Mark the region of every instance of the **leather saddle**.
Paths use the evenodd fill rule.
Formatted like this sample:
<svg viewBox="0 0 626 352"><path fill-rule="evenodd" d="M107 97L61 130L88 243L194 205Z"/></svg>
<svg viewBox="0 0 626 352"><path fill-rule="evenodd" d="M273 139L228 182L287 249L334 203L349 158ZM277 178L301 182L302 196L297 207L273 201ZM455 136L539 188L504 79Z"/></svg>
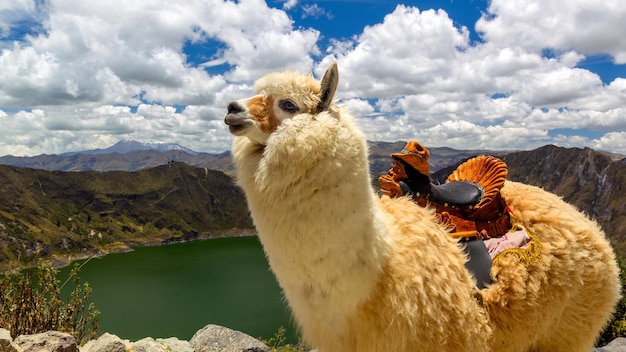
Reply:
<svg viewBox="0 0 626 352"><path fill-rule="evenodd" d="M438 185L433 183L430 184L430 197L432 201L441 204L448 204L459 207L470 206L478 204L484 195L484 189L478 184L467 181L457 181L453 182L450 182Z"/></svg>
<svg viewBox="0 0 626 352"><path fill-rule="evenodd" d="M422 182L416 182L410 178L411 173L409 164L400 165L404 172L399 172L392 167L388 173L379 178L381 192L392 197L399 196L410 196L419 206L433 207L441 224L449 229L451 236L468 239L486 239L500 236L507 232L511 227L507 206L500 194L500 190L504 184L508 171L506 164L498 158L491 156L479 156L468 160L459 166L447 179L445 183L441 184L432 183L429 178L422 178Z"/></svg>
<svg viewBox="0 0 626 352"><path fill-rule="evenodd" d="M480 156L470 159L462 164L449 176L444 184L436 184L431 182L427 174L429 170L427 163L429 154L427 149L415 142L410 142L402 153L392 154L393 164L388 173L379 178L381 192L391 197L410 196L419 206L434 207L439 222L450 230L449 234L459 239L468 258L465 267L473 274L478 289L483 289L491 283L490 271L492 261L483 240L504 235L511 227L508 208L500 193L508 173L508 168L502 160L492 156Z"/></svg>

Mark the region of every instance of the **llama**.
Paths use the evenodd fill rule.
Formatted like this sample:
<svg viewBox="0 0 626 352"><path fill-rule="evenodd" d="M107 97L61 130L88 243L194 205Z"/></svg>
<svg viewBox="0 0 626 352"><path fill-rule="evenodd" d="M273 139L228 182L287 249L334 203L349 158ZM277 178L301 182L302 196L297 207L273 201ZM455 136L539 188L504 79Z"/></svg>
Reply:
<svg viewBox="0 0 626 352"><path fill-rule="evenodd" d="M528 249L505 251L495 259L491 270L492 284L479 291L473 278L464 265L467 259L460 244L439 225L432 210L418 206L408 198L379 197L372 187L369 171L366 139L346 110L333 101L338 82L337 65L333 62L319 82L310 76L291 72L270 73L255 82L256 96L229 103L225 121L234 137L232 151L239 185L245 192L250 212L269 262L305 340L322 352L369 351L491 351L539 351L588 352L611 315L619 295L618 269L615 256L604 234L597 224L558 197L537 187L507 181L501 191L513 214L534 237Z"/></svg>

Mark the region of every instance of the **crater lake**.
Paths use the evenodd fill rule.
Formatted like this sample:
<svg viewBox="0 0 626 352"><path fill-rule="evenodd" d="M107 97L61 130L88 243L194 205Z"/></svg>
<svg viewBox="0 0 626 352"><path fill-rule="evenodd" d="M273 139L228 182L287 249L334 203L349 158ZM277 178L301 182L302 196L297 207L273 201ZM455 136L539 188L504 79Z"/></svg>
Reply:
<svg viewBox="0 0 626 352"><path fill-rule="evenodd" d="M89 260L81 267L79 274L82 283L87 282L93 289L91 300L100 312L100 333L108 332L132 341L147 337L161 338L174 337L189 341L195 332L208 324L216 324L243 332L253 337L272 338L281 326L285 328L288 342L297 342L294 324L275 278L270 270L261 245L256 236L209 239L161 246L136 248L133 252L112 254ZM58 278L63 283L73 264L60 270Z"/></svg>

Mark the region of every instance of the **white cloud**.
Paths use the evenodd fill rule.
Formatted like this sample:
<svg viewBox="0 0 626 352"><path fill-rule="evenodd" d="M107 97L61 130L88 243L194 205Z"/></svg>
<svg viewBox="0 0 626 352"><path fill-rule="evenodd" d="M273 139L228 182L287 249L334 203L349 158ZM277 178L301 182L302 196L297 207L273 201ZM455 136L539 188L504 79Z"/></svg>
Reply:
<svg viewBox="0 0 626 352"><path fill-rule="evenodd" d="M289 10L293 8L298 4L298 0L287 0L283 5L282 9L283 8L285 10Z"/></svg>
<svg viewBox="0 0 626 352"><path fill-rule="evenodd" d="M243 43L237 43L223 54L226 61L238 65L234 70L225 76L230 80L237 81L247 81L256 79L268 72L288 69L306 72L313 66L313 59L307 54L319 52L315 45L320 33L312 29L304 31L268 32L261 32L251 40L246 39Z"/></svg>
<svg viewBox="0 0 626 352"><path fill-rule="evenodd" d="M425 140L429 142L433 145L445 145L452 146L459 149L506 149L510 150L523 149L528 149L529 147L538 147L545 144L547 139L547 131L539 129L520 127L516 126L506 127L502 125L481 126L465 121L446 121L424 132Z"/></svg>
<svg viewBox="0 0 626 352"><path fill-rule="evenodd" d="M416 8L399 5L394 12L386 16L383 23L367 27L354 43L333 42L336 51L332 53L340 63L340 68L344 78L341 84L343 97L356 97L375 98L417 93L423 91L423 85L449 73L450 63L455 61L459 54L458 49L468 46L469 34L466 28L457 29L444 11L429 10L421 12ZM325 66L328 60L321 62Z"/></svg>
<svg viewBox="0 0 626 352"><path fill-rule="evenodd" d="M303 5L302 8L302 18L312 17L317 18L322 17L333 18L333 15L317 4L314 4L310 5Z"/></svg>
<svg viewBox="0 0 626 352"><path fill-rule="evenodd" d="M251 81L267 72L288 67L304 71L312 69L313 61L310 55L318 51L316 44L320 32L312 29L294 29L292 20L282 11L268 7L264 1L244 0L238 2L215 0L207 1L163 2L150 0L113 5L105 1L52 0L47 11L34 7L32 1L2 3L0 14L0 40L18 18L5 15L9 12L22 18L38 19L44 33L29 33L5 46L0 55L0 106L4 111L5 128L0 131L0 150L4 153L30 154L60 152L89 141L85 147L107 147L96 143L109 143L116 138L103 137L111 135L144 140L160 137L165 141L188 143L199 150L228 149L230 136L223 126L223 116L227 102L252 92ZM190 64L183 46L198 44L208 40L225 43L222 50L200 54L229 65L233 69L223 74L209 74L203 67ZM181 112L171 112L173 104L185 107ZM28 139L15 136L20 133L29 133ZM131 113L129 106L139 106L136 113ZM37 126L24 126L37 122Z"/></svg>
<svg viewBox="0 0 626 352"><path fill-rule="evenodd" d="M485 42L469 45L467 29L456 27L444 11L422 11L400 5L379 24L365 29L363 34L351 41L334 42L329 55L317 67L317 73L332 59L338 60L343 82L340 87L343 96L379 100L372 115L382 114L378 120L361 121L370 138L388 140L420 138L437 146L526 149L550 142L549 128L581 128L604 131L624 129L626 117L622 110L626 98L624 79L617 79L609 85L604 85L597 74L576 67L586 54L595 53L583 46L577 47L570 37L564 35L552 58L541 56L546 37L552 36L557 29L546 25L534 33L518 33L517 23L508 17L491 19L489 23L498 23L484 34ZM559 8L541 8L541 14L531 11L537 18L523 24L531 26L554 17ZM569 19L557 14L558 24L565 27L582 25L579 19ZM591 139L567 137L568 143L580 142L590 146L596 143ZM499 30L518 37L506 41L498 36ZM524 2L506 2L507 6L525 7ZM493 12L499 11L500 2L492 2ZM479 29L487 31L484 18ZM375 128L386 123L392 128ZM608 46L598 52L611 52ZM578 27L577 32L585 32L584 27Z"/></svg>
<svg viewBox="0 0 626 352"><path fill-rule="evenodd" d="M578 99L592 95L596 89L600 88L602 84L598 76L585 70L568 68L564 66L559 67L551 67L547 70L538 69L533 72L528 72L526 76L519 78L517 84L519 88L516 93L517 98L521 100L526 101L535 106L550 107L557 107L569 106L573 108L580 108L573 103Z"/></svg>
<svg viewBox="0 0 626 352"><path fill-rule="evenodd" d="M43 19L44 15L37 5L35 1L27 0L5 0L0 3L0 39L13 37L13 33L19 24L28 21L38 22ZM3 46L0 41L0 49Z"/></svg>
<svg viewBox="0 0 626 352"><path fill-rule="evenodd" d="M0 133L0 147L6 154L21 155L32 155L48 153L52 150L73 151L107 147L122 139L132 139L142 141L154 139L164 142L181 143L193 149L216 152L222 151L229 145L231 138L228 134L222 133L224 109L190 105L178 112L175 107L152 104L140 104L135 113L127 106L106 105L94 107L46 107L46 111L37 109L30 112L22 111L12 115L0 114L0 123L5 127Z"/></svg>
<svg viewBox="0 0 626 352"><path fill-rule="evenodd" d="M368 101L360 99L348 99L350 100L342 101L342 103L351 114L355 116L360 116L360 117L369 115L374 113L375 109Z"/></svg>
<svg viewBox="0 0 626 352"><path fill-rule="evenodd" d="M0 54L0 106L28 107L83 102L137 104L133 97L141 93L144 99L169 104L187 104L210 103L212 94L225 87L224 77L210 77L203 69L189 65L183 50L184 43L211 40L223 41L227 47L223 52L207 53L235 68L227 76L230 80L241 81L252 80L269 71L287 67L295 69L311 69L313 62L309 54L317 51L315 45L320 32L313 30L294 30L290 19L283 11L270 8L262 1L247 0L236 3L219 1L161 2L147 0L114 7L109 2L60 0L52 2L50 17L45 23L46 34L28 36Z"/></svg>
<svg viewBox="0 0 626 352"><path fill-rule="evenodd" d="M263 0L224 1L220 0L159 1L149 0L112 5L109 1L52 0L45 2L11 0L0 3L0 154L28 155L108 147L121 138L181 143L195 150L222 151L230 147L231 138L222 121L228 101L253 95L252 82L266 72L288 69L321 74L332 60L338 60L340 73L339 96L356 118L369 139L394 141L417 138L426 145L462 148L527 149L551 143L567 146L586 146L626 153L623 141L626 128L626 77L604 84L596 73L576 67L588 54L610 54L616 62L626 62L626 8L614 0L576 0L565 3L556 2L493 0L475 28L481 32L482 42L470 42L470 34L443 10L422 10L400 4L379 23L372 23L350 39L338 39L315 28L304 28L285 11L300 5L309 16L329 16L329 10L291 0L272 8ZM605 134L597 138L551 134L550 129L586 129ZM13 38L15 25L24 21L36 23L22 38Z"/></svg>
<svg viewBox="0 0 626 352"><path fill-rule="evenodd" d="M623 152L626 148L626 132L623 131L619 132L611 132L606 134L602 137L593 141L593 143L591 147L597 150L604 150L608 151L615 150Z"/></svg>
<svg viewBox="0 0 626 352"><path fill-rule="evenodd" d="M263 1L249 0L236 3L219 1L220 6L211 9L210 16L199 22L199 27L207 36L216 38L226 44L226 49L213 59L222 60L235 68L225 76L230 80L239 82L253 80L270 71L289 69L304 71L310 70L313 64L311 55L319 52L316 43L320 35L319 31L312 29L293 29L293 22L286 13L280 10L268 7Z"/></svg>
<svg viewBox="0 0 626 352"><path fill-rule="evenodd" d="M622 64L626 62L626 8L621 0L597 0L593 1L585 0L560 1L520 0L492 0L487 13L476 23L476 29L482 33L484 40L502 47L521 46L530 51L540 51L545 48L551 48L568 51L572 49L583 54L598 54L607 53L613 56L616 62Z"/></svg>

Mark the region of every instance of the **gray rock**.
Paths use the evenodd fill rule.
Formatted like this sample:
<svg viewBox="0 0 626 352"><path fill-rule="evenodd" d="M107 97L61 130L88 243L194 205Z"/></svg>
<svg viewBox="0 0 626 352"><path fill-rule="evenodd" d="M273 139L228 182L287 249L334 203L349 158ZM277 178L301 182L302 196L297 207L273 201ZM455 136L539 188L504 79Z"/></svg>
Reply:
<svg viewBox="0 0 626 352"><path fill-rule="evenodd" d="M92 340L88 342L83 346L80 349L81 352L126 352L126 343L121 339L117 336L109 333L105 333L96 340Z"/></svg>
<svg viewBox="0 0 626 352"><path fill-rule="evenodd" d="M131 348L131 352L167 352L171 351L165 345L158 342L152 337L147 337L132 343Z"/></svg>
<svg viewBox="0 0 626 352"><path fill-rule="evenodd" d="M269 352L269 347L259 341L244 333L226 328L221 326L209 324L195 333L190 342L196 352Z"/></svg>
<svg viewBox="0 0 626 352"><path fill-rule="evenodd" d="M178 352L195 352L191 344L187 341L181 340L175 337L171 337L166 339L156 339L156 341L162 343L170 349L167 351Z"/></svg>
<svg viewBox="0 0 626 352"><path fill-rule="evenodd" d="M17 352L16 348L12 343L13 340L10 334L10 331L2 328L0 328L0 352Z"/></svg>
<svg viewBox="0 0 626 352"><path fill-rule="evenodd" d="M605 346L601 348L597 348L593 350L596 352L626 352L626 338L621 337L615 339Z"/></svg>
<svg viewBox="0 0 626 352"><path fill-rule="evenodd" d="M148 337L132 343L130 351L135 352L195 352L193 348L189 342L180 340L174 337L166 339L155 339L151 337Z"/></svg>
<svg viewBox="0 0 626 352"><path fill-rule="evenodd" d="M27 352L78 352L79 350L77 346L75 338L71 335L55 331L48 331L48 332L29 335L19 335L13 342L15 346L17 346L20 351Z"/></svg>

